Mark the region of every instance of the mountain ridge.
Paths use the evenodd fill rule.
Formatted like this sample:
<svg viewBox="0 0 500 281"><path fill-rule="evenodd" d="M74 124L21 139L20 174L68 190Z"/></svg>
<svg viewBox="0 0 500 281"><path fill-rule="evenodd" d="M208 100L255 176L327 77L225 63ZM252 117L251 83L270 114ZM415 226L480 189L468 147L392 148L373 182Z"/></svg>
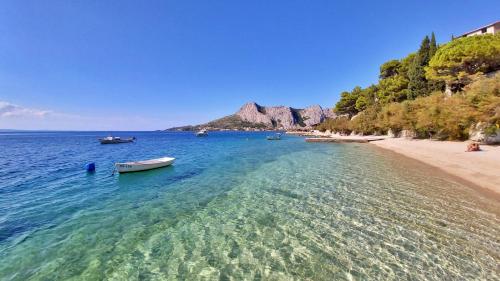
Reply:
<svg viewBox="0 0 500 281"><path fill-rule="evenodd" d="M333 118L336 116L331 109L325 109L318 105L314 105L301 109L294 108L286 106L264 106L260 105L255 102L246 103L235 113L203 124L175 127L167 129L169 131L192 131L201 129L216 130L308 130L319 124L328 118Z"/></svg>

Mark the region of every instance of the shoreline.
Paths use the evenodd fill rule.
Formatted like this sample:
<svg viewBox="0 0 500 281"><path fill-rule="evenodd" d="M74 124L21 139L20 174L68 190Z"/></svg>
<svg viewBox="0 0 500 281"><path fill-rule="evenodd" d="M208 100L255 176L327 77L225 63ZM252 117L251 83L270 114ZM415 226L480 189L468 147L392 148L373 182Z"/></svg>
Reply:
<svg viewBox="0 0 500 281"><path fill-rule="evenodd" d="M438 141L397 138L389 138L384 140L372 141L375 146L404 156L421 162L436 168L459 179L464 181L478 190L500 201L500 146L481 145L482 151L476 152L465 152L467 142Z"/></svg>
<svg viewBox="0 0 500 281"><path fill-rule="evenodd" d="M481 151L475 152L466 152L467 141L456 142L452 141L441 141L422 139L396 138L385 136L366 136L333 134L329 132L287 132L287 134L305 137L306 142L321 142L344 143L354 142L361 143L370 143L379 148L418 161L435 168L463 182L486 195L500 201L500 146L488 145L481 145Z"/></svg>

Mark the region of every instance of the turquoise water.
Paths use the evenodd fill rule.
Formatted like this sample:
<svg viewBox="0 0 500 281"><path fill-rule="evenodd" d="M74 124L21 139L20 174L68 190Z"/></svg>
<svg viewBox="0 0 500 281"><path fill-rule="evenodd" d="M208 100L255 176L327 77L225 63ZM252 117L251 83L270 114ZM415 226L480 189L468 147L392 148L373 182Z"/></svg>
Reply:
<svg viewBox="0 0 500 281"><path fill-rule="evenodd" d="M498 266L500 259L500 203L431 168L364 144L311 144L298 137L286 136L282 141L266 141L264 133L212 133L208 138L198 138L186 133L123 133L122 136L134 135L139 139L135 144L101 145L96 140L102 133L14 133L0 135L0 272L0 280L346 280L372 279L455 280L499 279ZM111 175L113 162L161 157L172 156L178 158L174 166L142 173ZM97 162L96 174L86 174L82 166L89 161Z"/></svg>

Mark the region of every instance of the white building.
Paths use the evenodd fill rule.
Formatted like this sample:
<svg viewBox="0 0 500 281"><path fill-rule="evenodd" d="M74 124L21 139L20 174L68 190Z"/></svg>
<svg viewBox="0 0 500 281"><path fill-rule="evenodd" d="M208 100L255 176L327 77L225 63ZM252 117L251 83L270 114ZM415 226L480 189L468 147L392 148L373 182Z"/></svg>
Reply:
<svg viewBox="0 0 500 281"><path fill-rule="evenodd" d="M460 37L465 37L477 35L488 34L495 34L500 33L500 21L498 21L491 24L481 27L465 33L459 36Z"/></svg>

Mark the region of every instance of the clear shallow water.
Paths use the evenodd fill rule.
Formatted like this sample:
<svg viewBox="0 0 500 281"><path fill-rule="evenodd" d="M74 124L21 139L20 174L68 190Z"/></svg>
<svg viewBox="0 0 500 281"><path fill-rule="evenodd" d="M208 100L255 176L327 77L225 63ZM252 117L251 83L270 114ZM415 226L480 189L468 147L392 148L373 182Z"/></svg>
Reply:
<svg viewBox="0 0 500 281"><path fill-rule="evenodd" d="M136 144L99 145L96 140L100 133L0 134L0 276L0 280L181 280L266 280L433 279L438 280L499 279L498 266L500 259L500 203L477 193L468 187L421 164L379 150L369 145L351 144L310 144L297 137L287 137L281 141L266 141L263 133L212 133L207 139L181 133L132 133L139 139ZM166 155L178 158L174 166L147 172L111 176L113 162L160 157ZM83 164L94 160L98 166L96 174L85 174Z"/></svg>

